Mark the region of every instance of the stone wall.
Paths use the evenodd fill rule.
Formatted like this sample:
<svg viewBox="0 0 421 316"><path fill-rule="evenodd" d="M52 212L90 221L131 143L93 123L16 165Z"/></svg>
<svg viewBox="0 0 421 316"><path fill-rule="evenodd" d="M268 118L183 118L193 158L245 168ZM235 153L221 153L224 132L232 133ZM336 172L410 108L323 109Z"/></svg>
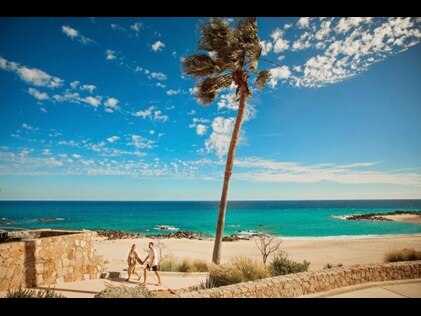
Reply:
<svg viewBox="0 0 421 316"><path fill-rule="evenodd" d="M179 293L179 297L192 298L245 298L249 297L258 298L282 298L295 297L307 294L321 292L341 287L370 282L388 281L395 280L421 278L421 261L409 261L409 262L363 265L310 272L306 272L270 278L211 289L189 292Z"/></svg>
<svg viewBox="0 0 421 316"><path fill-rule="evenodd" d="M15 242L4 243L0 244L0 291L17 289L19 286L28 287L51 285L61 281L68 282L86 279L99 278L103 271L103 261L101 256L95 255L93 245L93 237L97 234L94 232L77 232L69 233L67 231L65 235L61 235Z"/></svg>

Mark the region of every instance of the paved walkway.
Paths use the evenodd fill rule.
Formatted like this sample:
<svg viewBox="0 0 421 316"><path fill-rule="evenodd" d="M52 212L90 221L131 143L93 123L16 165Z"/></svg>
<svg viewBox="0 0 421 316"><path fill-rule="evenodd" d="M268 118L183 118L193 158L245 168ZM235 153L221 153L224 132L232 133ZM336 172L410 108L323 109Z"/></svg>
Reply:
<svg viewBox="0 0 421 316"><path fill-rule="evenodd" d="M412 280L404 280L396 281L367 283L353 286L339 288L325 292L321 292L302 296L299 298L421 298L421 279L416 279ZM134 279L129 282L125 282L126 275L109 279L101 279L89 280L65 283L60 283L54 286L55 291L68 298L92 298L106 287L106 284L132 286L138 286L140 282ZM148 274L147 287L150 290L159 290L184 288L198 284L206 279L207 273L177 273L161 272L162 286L154 286L156 280L153 273ZM7 292L0 292L0 297L4 297Z"/></svg>
<svg viewBox="0 0 421 316"><path fill-rule="evenodd" d="M143 272L141 280L139 282L135 276L128 282L125 281L127 277L127 273L123 272L120 275L106 279L98 279L70 282L65 282L59 283L50 287L56 292L68 298L92 298L97 294L106 288L107 284L113 285L136 286L143 282ZM190 286L197 285L206 280L208 273L189 273L167 272L160 272L161 278L161 286L155 286L157 281L153 272L148 272L148 276L146 286L149 290L163 290L185 288ZM5 290L0 293L0 298L5 297L7 293ZM47 285L46 287L39 287L36 289L48 289Z"/></svg>
<svg viewBox="0 0 421 316"><path fill-rule="evenodd" d="M375 282L340 288L330 291L301 296L301 298L311 298L309 297L318 298L421 298L421 279L415 279L413 280L404 280L384 282Z"/></svg>

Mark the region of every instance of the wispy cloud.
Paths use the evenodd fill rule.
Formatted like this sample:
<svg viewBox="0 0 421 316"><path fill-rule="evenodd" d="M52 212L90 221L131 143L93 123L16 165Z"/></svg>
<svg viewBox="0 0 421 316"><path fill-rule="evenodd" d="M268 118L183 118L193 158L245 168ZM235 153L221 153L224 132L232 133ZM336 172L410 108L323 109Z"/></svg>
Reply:
<svg viewBox="0 0 421 316"><path fill-rule="evenodd" d="M295 162L279 162L271 160L258 158L247 158L245 159L238 159L235 163L240 170L235 177L239 179L263 182L286 182L305 183L332 182L344 184L387 184L410 185L421 186L421 174L417 173L387 172L358 170L360 168L366 168L377 164L380 162L374 162L354 163L345 165L333 164L306 165Z"/></svg>
<svg viewBox="0 0 421 316"><path fill-rule="evenodd" d="M35 68L28 68L28 67L15 62L8 61L8 60L0 56L0 69L11 72L13 72L18 75L20 79L26 83L31 85L44 87L51 88L55 88L59 87L63 84L63 80L57 77L51 75L39 69Z"/></svg>
<svg viewBox="0 0 421 316"><path fill-rule="evenodd" d="M135 22L134 24L130 25L130 29L134 31L136 35L137 37L138 35L138 34L143 27L143 23L139 22Z"/></svg>
<svg viewBox="0 0 421 316"><path fill-rule="evenodd" d="M166 93L166 94L170 96L179 94L181 91L180 89L176 90L170 89L171 90L167 90Z"/></svg>
<svg viewBox="0 0 421 316"><path fill-rule="evenodd" d="M108 138L107 137L107 141L111 143L113 143L119 140L121 138L117 136L112 136Z"/></svg>
<svg viewBox="0 0 421 316"><path fill-rule="evenodd" d="M146 148L148 149L153 148L154 144L154 141L150 140L139 135L135 135L135 134L130 136L132 141L129 144L134 146L139 149L143 149Z"/></svg>
<svg viewBox="0 0 421 316"><path fill-rule="evenodd" d="M151 106L144 110L141 110L132 114L133 116L140 117L144 119L149 119L153 121L160 121L165 122L168 120L168 116L163 114L161 110L157 110L154 106Z"/></svg>
<svg viewBox="0 0 421 316"><path fill-rule="evenodd" d="M94 97L90 96L89 96L82 99L80 100L96 108L97 107L101 104L101 97L99 96Z"/></svg>
<svg viewBox="0 0 421 316"><path fill-rule="evenodd" d="M385 59L389 56L402 52L419 43L421 32L416 18L406 17L373 18L369 17L333 18L311 18L305 17L299 19L296 25L298 30L302 32L297 39L289 40L285 38L285 32L278 28L271 34L272 42L263 41L263 53L267 54L273 49L274 54L290 50L294 52L306 51L310 57L301 65L292 65L296 73L292 75L287 65L270 70L272 75L269 84L274 89L277 85L278 81L298 87L321 87L329 84L333 84L353 77L367 70L372 65Z"/></svg>
<svg viewBox="0 0 421 316"><path fill-rule="evenodd" d="M118 109L118 106L119 100L115 98L108 98L104 105L105 105L105 111L111 113L112 113Z"/></svg>
<svg viewBox="0 0 421 316"><path fill-rule="evenodd" d="M38 90L34 88L29 88L28 91L29 94L35 98L40 101L47 100L50 98L46 92L41 92Z"/></svg>
<svg viewBox="0 0 421 316"><path fill-rule="evenodd" d="M38 128L36 128L28 124L24 123L22 124L22 128L23 128L30 131L35 131L40 129Z"/></svg>
<svg viewBox="0 0 421 316"><path fill-rule="evenodd" d="M153 44L151 46L152 50L155 52L163 50L164 47L165 49L165 44L159 40L157 41Z"/></svg>
<svg viewBox="0 0 421 316"><path fill-rule="evenodd" d="M117 58L116 52L110 49L107 49L105 53L106 57L106 60L113 60Z"/></svg>
<svg viewBox="0 0 421 316"><path fill-rule="evenodd" d="M126 29L118 24L114 23L111 23L110 27L114 30L122 31L126 31Z"/></svg>
<svg viewBox="0 0 421 316"><path fill-rule="evenodd" d="M206 128L208 127L202 124L198 124L196 127L196 134L200 136L202 136L206 134L208 128Z"/></svg>
<svg viewBox="0 0 421 316"><path fill-rule="evenodd" d="M69 26L64 26L63 24L62 29L62 31L64 34L72 39L76 39L81 43L85 45L96 42L91 39L82 35L79 31Z"/></svg>

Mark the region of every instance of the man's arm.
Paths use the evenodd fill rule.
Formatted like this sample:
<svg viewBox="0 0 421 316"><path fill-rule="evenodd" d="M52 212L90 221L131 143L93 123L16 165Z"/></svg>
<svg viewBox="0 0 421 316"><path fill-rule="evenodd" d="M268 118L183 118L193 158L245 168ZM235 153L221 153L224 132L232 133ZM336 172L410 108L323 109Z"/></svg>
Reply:
<svg viewBox="0 0 421 316"><path fill-rule="evenodd" d="M136 251L135 253L137 262L139 262L142 266L143 264L143 263L141 259L138 255Z"/></svg>

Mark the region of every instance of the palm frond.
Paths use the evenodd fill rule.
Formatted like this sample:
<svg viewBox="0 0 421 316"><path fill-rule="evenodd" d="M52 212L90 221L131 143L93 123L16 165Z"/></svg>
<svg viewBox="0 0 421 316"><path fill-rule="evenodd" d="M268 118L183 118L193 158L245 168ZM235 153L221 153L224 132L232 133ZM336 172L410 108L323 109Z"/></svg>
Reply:
<svg viewBox="0 0 421 316"><path fill-rule="evenodd" d="M203 22L200 29L201 31L201 37L198 45L198 49L210 51L218 51L225 48L231 36L231 30L228 24L224 19L220 18L211 18L207 21Z"/></svg>
<svg viewBox="0 0 421 316"><path fill-rule="evenodd" d="M258 90L262 90L264 87L266 83L270 76L270 71L268 70L263 70L259 72L255 81L255 84Z"/></svg>
<svg viewBox="0 0 421 316"><path fill-rule="evenodd" d="M232 81L232 74L226 74L216 77L209 77L201 81L198 86L198 91L196 96L200 103L204 105L207 105L213 102L217 96L220 89L225 87L229 87Z"/></svg>
<svg viewBox="0 0 421 316"><path fill-rule="evenodd" d="M210 76L214 73L219 71L220 69L216 63L210 56L202 54L192 55L184 59L182 63L183 68L183 72L189 75L198 77L203 76Z"/></svg>

